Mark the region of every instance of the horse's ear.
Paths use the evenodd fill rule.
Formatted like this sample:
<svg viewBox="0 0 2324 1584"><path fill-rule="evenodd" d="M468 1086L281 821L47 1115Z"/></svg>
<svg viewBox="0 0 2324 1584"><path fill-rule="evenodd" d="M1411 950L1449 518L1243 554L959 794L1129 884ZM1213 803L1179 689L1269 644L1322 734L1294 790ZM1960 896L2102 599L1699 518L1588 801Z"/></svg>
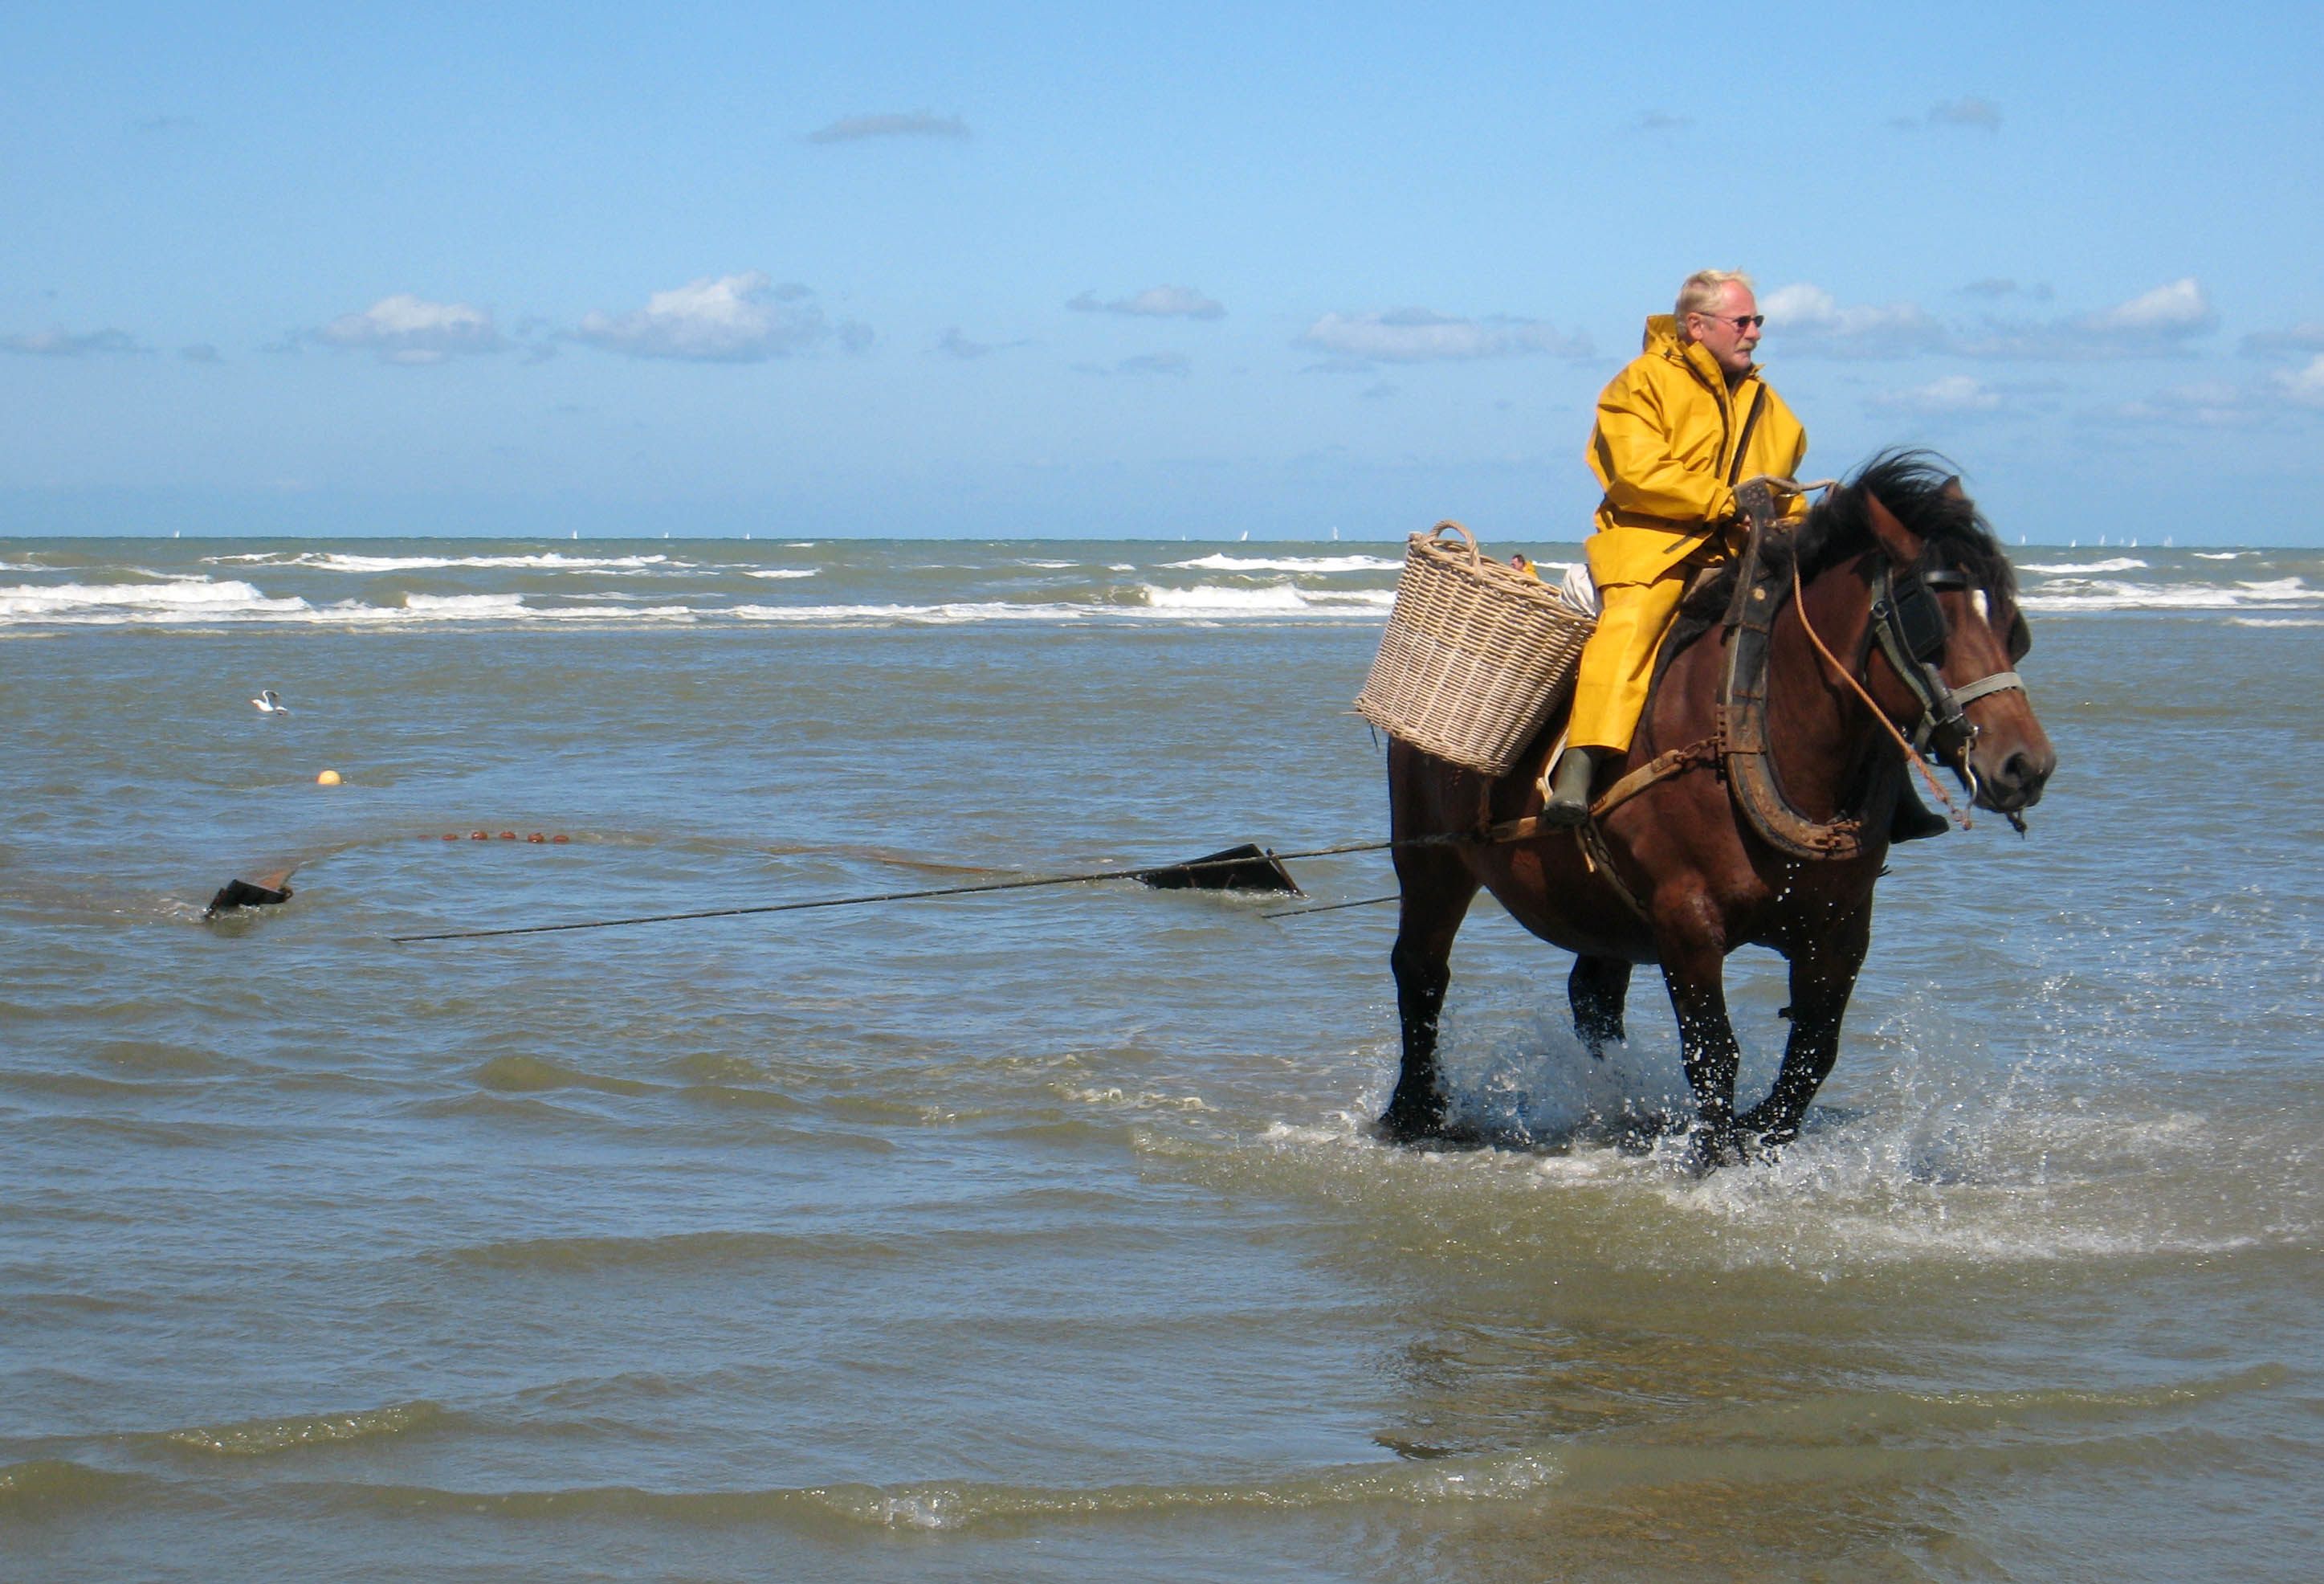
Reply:
<svg viewBox="0 0 2324 1584"><path fill-rule="evenodd" d="M1957 504L1967 504L1969 499L1962 486L1960 477L1957 474L1947 477L1939 492L1941 498Z"/></svg>
<svg viewBox="0 0 2324 1584"><path fill-rule="evenodd" d="M1908 570L1919 564L1925 544L1923 538L1904 526L1875 495L1867 489L1864 495L1871 533L1894 566Z"/></svg>

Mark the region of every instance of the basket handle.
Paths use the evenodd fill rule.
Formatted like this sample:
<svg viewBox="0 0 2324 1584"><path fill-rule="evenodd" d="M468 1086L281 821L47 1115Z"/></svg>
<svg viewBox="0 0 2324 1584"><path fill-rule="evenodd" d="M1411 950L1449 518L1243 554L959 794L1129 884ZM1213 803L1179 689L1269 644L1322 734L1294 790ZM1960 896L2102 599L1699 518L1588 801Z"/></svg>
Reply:
<svg viewBox="0 0 2324 1584"><path fill-rule="evenodd" d="M1448 519L1441 521L1425 535L1420 537L1431 542L1437 540L1446 529L1453 530L1465 541L1471 554L1472 567L1481 560L1481 552L1475 536L1462 523Z"/></svg>

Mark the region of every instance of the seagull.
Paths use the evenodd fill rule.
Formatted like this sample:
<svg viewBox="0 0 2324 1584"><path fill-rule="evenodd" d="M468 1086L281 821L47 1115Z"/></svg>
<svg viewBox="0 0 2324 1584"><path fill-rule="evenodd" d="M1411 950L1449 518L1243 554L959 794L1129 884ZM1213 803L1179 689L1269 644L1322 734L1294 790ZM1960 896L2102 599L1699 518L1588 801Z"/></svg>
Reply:
<svg viewBox="0 0 2324 1584"><path fill-rule="evenodd" d="M261 712L264 714L288 716L290 712L287 706L281 703L276 691L267 688L257 697L250 701Z"/></svg>

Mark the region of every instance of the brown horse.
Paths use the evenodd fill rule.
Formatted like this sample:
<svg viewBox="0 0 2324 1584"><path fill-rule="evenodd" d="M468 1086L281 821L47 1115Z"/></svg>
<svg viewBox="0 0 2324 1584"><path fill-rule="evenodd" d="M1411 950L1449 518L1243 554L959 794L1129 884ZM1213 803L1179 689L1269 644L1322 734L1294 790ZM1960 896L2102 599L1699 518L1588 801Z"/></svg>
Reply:
<svg viewBox="0 0 2324 1584"><path fill-rule="evenodd" d="M1813 644L1791 595L1794 568L1812 632L1899 729L1923 736L1983 807L2011 819L2037 801L2056 757L2012 668L2030 645L2007 559L1960 485L1923 453L1886 453L1814 507L1795 531L1766 536L1758 633L1765 656L1765 755L1753 765L1732 756L1739 727L1720 705L1729 654L1748 635L1730 615L1738 568L1690 597L1663 649L1655 686L1626 762L1602 766L1592 835L1530 825L1543 801L1535 776L1559 720L1510 773L1491 778L1394 742L1388 763L1402 920L1392 954L1403 1039L1402 1070L1380 1127L1394 1141L1420 1142L1450 1131L1435 1049L1452 943L1480 885L1535 935L1577 954L1567 988L1576 1032L1593 1056L1623 1033L1623 1006L1633 964L1659 964L1678 1020L1683 1064L1695 1107L1692 1160L1703 1169L1789 1142L1837 1057L1841 1021L1868 943L1874 891L1902 778L1903 750ZM1723 959L1747 942L1777 949L1789 960L1791 1033L1771 1094L1738 1116L1734 1094L1739 1056L1723 993ZM1665 775L1610 803L1609 788L1653 764ZM1753 815L1750 788L1759 787L1793 822ZM1784 831L1844 836L1810 855Z"/></svg>

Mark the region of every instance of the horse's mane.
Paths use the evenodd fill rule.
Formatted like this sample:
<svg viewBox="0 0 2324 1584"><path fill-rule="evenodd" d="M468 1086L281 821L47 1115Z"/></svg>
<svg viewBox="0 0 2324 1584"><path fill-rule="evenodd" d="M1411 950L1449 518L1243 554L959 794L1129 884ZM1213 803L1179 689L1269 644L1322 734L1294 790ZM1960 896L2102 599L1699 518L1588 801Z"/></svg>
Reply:
<svg viewBox="0 0 2324 1584"><path fill-rule="evenodd" d="M1760 560L1787 583L1795 556L1803 582L1874 545L1868 499L1875 496L1902 524L1927 542L1926 564L1960 570L1992 599L1997 612L2015 610L2015 573L1992 529L1968 496L1949 488L1957 472L1941 456L1923 449L1894 449L1879 453L1813 506L1792 534L1766 537ZM1655 675L1656 683L1674 658L1706 632L1720 625L1731 600L1741 566L1733 561L1684 601L1659 655Z"/></svg>

